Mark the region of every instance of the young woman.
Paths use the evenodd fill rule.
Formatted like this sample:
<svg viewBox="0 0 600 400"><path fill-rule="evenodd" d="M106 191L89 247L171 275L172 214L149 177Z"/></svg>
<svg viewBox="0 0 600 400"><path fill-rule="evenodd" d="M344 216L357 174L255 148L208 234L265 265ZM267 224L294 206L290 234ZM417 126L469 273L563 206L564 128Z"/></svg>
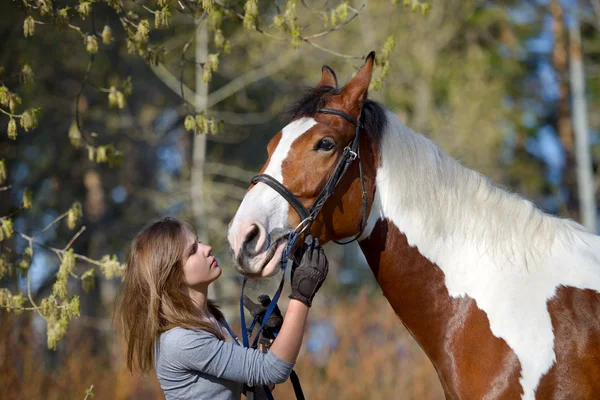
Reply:
<svg viewBox="0 0 600 400"><path fill-rule="evenodd" d="M221 270L208 245L198 242L194 234L175 218L166 218L150 225L137 234L131 246L124 282L116 313L127 342L127 363L130 370L139 369L144 374L154 367L167 400L176 399L240 399L244 383L253 386L268 385L284 382L289 376L299 353L309 307L314 296L326 278L328 270L328 261L317 240L309 237L302 247L302 260L292 268L290 304L278 335L267 353L240 346L220 311L207 296L209 285L221 275Z"/></svg>

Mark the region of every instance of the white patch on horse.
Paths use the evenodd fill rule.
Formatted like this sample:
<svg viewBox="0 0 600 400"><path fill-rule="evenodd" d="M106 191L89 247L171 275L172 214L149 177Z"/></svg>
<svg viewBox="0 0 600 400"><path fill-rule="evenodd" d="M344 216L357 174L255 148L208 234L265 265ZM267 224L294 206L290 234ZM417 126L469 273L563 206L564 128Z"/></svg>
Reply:
<svg viewBox="0 0 600 400"><path fill-rule="evenodd" d="M229 231L230 242L234 249L239 249L241 239L238 231L247 221L251 223L258 222L264 225L266 232L271 232L274 228L287 226L289 204L285 199L269 186L263 183L257 183L245 196L235 216ZM264 172L283 184L282 165L295 141L317 123L313 118L302 118L292 122L283 128L281 138L276 148L271 155L268 165Z"/></svg>
<svg viewBox="0 0 600 400"><path fill-rule="evenodd" d="M588 232L577 223L544 214L530 202L496 187L480 174L465 167L439 150L430 140L401 124L395 115L387 111L388 127L382 137L380 166L377 172L375 199L363 239L369 236L377 220L384 218L391 220L406 236L410 245L418 248L421 254L442 269L449 294L455 298L467 295L475 300L479 308L487 314L491 331L495 336L504 339L518 357L522 368L520 382L523 389L523 399L533 399L540 380L556 361L553 329L547 305L560 285L600 291L600 238Z"/></svg>

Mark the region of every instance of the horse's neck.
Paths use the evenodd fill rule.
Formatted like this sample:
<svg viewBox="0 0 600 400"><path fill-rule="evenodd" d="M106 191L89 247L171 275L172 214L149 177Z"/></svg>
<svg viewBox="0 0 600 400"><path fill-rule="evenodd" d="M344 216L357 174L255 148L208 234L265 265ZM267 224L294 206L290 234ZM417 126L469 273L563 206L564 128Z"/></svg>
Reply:
<svg viewBox="0 0 600 400"><path fill-rule="evenodd" d="M369 237L360 242L361 248L385 296L396 313L435 366L447 397L462 397L481 398L490 381L495 379L495 366L502 365L513 367L506 376L501 377L505 380L503 391L509 397L518 397L518 383L520 369L515 355L503 340L492 335L487 314L479 309L475 301L467 296L451 297L446 286L444 274L440 268L421 254L417 248L409 245L407 238L392 222L386 219L380 219L375 224ZM472 356L478 353L471 351L474 345L490 349L487 360L473 360ZM465 375L464 366L476 365L478 372L470 375ZM517 391L513 393L508 383ZM469 376L469 379L460 379Z"/></svg>
<svg viewBox="0 0 600 400"><path fill-rule="evenodd" d="M505 397L518 397L522 386L526 398L532 398L536 385L554 362L554 336L547 301L555 296L558 287L567 287L600 292L600 238L585 232L578 224L544 215L529 202L495 187L478 174L465 168L438 150L430 141L402 126L391 115L388 131L383 134L377 153L376 187L369 219L360 246L384 294L399 317L436 366L447 394L468 398L484 398L490 385L505 385ZM498 366L502 366L507 375L498 375Z"/></svg>
<svg viewBox="0 0 600 400"><path fill-rule="evenodd" d="M445 353L444 342L447 328L452 319L452 315L461 302L450 297L445 285L443 272L420 253L417 248L410 246L406 238L390 220L381 219L376 222L368 238L360 242L361 248L385 296L396 313L430 358L436 364Z"/></svg>

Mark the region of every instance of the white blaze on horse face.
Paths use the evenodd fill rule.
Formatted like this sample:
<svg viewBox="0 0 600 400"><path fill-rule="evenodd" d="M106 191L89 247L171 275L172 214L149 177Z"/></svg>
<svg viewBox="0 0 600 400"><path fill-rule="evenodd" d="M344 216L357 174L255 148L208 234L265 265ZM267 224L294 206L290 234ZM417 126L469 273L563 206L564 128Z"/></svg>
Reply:
<svg viewBox="0 0 600 400"><path fill-rule="evenodd" d="M264 232L268 234L275 228L287 228L289 204L283 197L270 187L263 183L257 183L245 196L233 220L228 233L228 240L236 258L247 233L252 224L258 224L264 228ZM271 155L270 160L263 174L268 174L281 183L283 183L282 164L286 159L294 142L317 123L313 118L301 118L287 125L282 131L282 136L276 148ZM252 265L258 265L260 262L253 262ZM260 271L247 271L255 274ZM257 249L262 252L267 249Z"/></svg>
<svg viewBox="0 0 600 400"><path fill-rule="evenodd" d="M394 115L388 112L388 129L383 135L380 147L381 159L376 178L376 193L367 225L361 239L367 238L378 220L387 218L407 237L408 243L443 271L448 292L453 297L470 296L488 316L492 334L505 340L519 359L522 368L520 382L523 389L522 399L534 399L538 383L556 361L553 328L547 305L561 285L600 292L600 237L587 232L576 223L546 215L535 209L531 203L491 185L480 175L463 167L440 151L427 139L402 125Z"/></svg>

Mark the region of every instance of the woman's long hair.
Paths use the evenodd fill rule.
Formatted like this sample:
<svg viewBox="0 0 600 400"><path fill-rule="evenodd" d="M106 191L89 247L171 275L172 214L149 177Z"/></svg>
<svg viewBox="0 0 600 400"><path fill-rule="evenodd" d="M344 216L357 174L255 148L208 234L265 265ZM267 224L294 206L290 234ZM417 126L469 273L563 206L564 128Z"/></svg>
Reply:
<svg viewBox="0 0 600 400"><path fill-rule="evenodd" d="M160 334L174 327L181 327L191 329L201 329L215 335L218 339L225 340L221 329L210 322L209 316L204 316L186 292L183 273L184 251L189 230L176 218L166 218L148 226L138 233L131 244L123 285L120 293L115 316L125 337L127 346L127 364L130 371L137 369L144 373L152 369L154 360L154 345ZM222 320L223 316L219 309L209 300L208 305L209 310L217 320Z"/></svg>

